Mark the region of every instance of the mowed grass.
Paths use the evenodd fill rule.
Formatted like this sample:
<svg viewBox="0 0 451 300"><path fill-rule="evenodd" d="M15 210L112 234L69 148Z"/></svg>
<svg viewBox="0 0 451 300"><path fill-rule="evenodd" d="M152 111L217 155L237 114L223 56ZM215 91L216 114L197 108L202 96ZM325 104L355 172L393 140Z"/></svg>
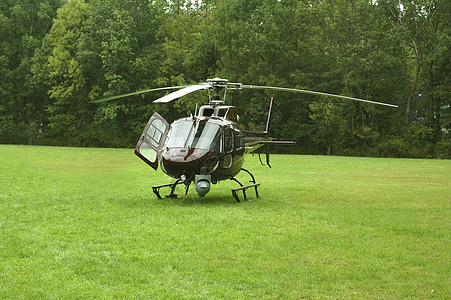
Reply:
<svg viewBox="0 0 451 300"><path fill-rule="evenodd" d="M261 198L251 202L236 203L229 190L237 185L232 182L220 182L203 198L198 198L192 186L188 195L178 199L156 199L150 186L170 182L171 178L148 167L136 157L131 149L98 149L0 145L0 298L56 299L65 298L252 298L256 299L343 298L451 298L451 224L451 160L426 160L276 155L271 157L273 169L260 166L257 157L248 156L245 164L262 184L260 190Z"/></svg>

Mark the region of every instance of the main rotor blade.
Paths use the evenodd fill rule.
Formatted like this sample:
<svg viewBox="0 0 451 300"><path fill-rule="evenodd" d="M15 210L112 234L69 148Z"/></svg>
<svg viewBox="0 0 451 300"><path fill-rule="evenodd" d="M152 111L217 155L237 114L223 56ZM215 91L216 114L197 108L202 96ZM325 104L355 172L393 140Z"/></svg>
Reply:
<svg viewBox="0 0 451 300"><path fill-rule="evenodd" d="M208 84L197 84L199 85L195 85L187 86L180 90L173 92L154 101L152 102L157 103L166 103L179 98L185 95L198 90L210 88L211 86Z"/></svg>
<svg viewBox="0 0 451 300"><path fill-rule="evenodd" d="M188 86L174 86L172 87L167 87L150 89L138 91L126 94L118 95L91 101L89 102L94 103L100 103L113 100L130 96L135 95L141 94L149 92L162 90L177 89L184 88Z"/></svg>
<svg viewBox="0 0 451 300"><path fill-rule="evenodd" d="M270 89L286 91L297 92L308 94L327 96L332 97L351 100L369 103L393 107L397 108L399 106L396 105L380 102L373 101L362 99L344 96L332 94L321 92L307 90L297 89L288 88L276 87L264 86L246 85L242 85L241 88L260 89Z"/></svg>

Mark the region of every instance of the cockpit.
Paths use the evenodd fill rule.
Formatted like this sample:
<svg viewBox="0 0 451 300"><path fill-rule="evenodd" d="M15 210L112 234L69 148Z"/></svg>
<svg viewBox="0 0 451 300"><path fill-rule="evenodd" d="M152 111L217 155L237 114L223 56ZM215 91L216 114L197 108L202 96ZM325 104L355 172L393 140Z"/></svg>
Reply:
<svg viewBox="0 0 451 300"><path fill-rule="evenodd" d="M183 119L173 123L169 132L166 144L166 148L183 148L192 149L192 148L208 150L213 152L220 153L222 148L221 127L213 120L205 120L194 118L190 119Z"/></svg>

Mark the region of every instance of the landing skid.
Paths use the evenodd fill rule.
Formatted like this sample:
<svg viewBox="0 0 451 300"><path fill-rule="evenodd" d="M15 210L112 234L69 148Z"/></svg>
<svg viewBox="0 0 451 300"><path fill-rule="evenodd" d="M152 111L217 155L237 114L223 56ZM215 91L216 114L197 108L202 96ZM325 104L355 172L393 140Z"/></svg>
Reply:
<svg viewBox="0 0 451 300"><path fill-rule="evenodd" d="M252 184L247 185L243 185L239 180L232 176L230 179L236 182L241 186L230 190L233 196L237 202L241 202L237 193L242 190L244 201L252 201L248 199L246 191L250 188L254 188L256 196L256 198L259 198L258 187L261 185L255 181L255 178L251 172L246 169L242 168L241 170L249 174L252 180L248 181ZM169 187L171 191L168 195L164 196L167 198L176 198L180 197L175 193L176 186L180 184L185 184L185 195L188 195L189 187L192 181L183 181L179 179L175 181L176 182L161 185L153 186L152 189L155 195L160 199L163 199L160 193L160 189Z"/></svg>
<svg viewBox="0 0 451 300"><path fill-rule="evenodd" d="M163 199L162 198L159 191L161 187L162 188L169 187L171 188L171 190L170 194L165 196L167 198L177 198L179 197L176 193L175 195L175 190L176 186L180 184L185 183L186 187L185 188L185 195L189 194L188 193L189 188L190 184L189 183L187 184L183 181L179 179L172 183L154 186L152 187L153 191L158 198L161 199Z"/></svg>
<svg viewBox="0 0 451 300"><path fill-rule="evenodd" d="M251 177L250 184L248 185L243 185L240 181L233 177L230 179L236 182L240 185L240 187L232 189L231 190L233 195L237 202L241 202L238 196L238 191L243 191L244 202L245 201L249 201L246 194L246 190L253 187L255 189L256 197L257 198L259 198L258 187L261 183L256 183L255 178L251 172L246 169L242 168L241 170L247 172Z"/></svg>

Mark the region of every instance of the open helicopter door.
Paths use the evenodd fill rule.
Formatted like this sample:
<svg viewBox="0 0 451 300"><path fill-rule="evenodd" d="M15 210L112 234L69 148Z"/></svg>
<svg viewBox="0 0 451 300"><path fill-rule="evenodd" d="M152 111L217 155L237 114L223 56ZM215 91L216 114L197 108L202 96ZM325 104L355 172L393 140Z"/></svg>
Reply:
<svg viewBox="0 0 451 300"><path fill-rule="evenodd" d="M155 112L149 121L140 137L135 149L135 154L139 157L150 166L156 170L158 169L158 161L161 149L163 148L169 129L169 125L167 121L157 113Z"/></svg>

